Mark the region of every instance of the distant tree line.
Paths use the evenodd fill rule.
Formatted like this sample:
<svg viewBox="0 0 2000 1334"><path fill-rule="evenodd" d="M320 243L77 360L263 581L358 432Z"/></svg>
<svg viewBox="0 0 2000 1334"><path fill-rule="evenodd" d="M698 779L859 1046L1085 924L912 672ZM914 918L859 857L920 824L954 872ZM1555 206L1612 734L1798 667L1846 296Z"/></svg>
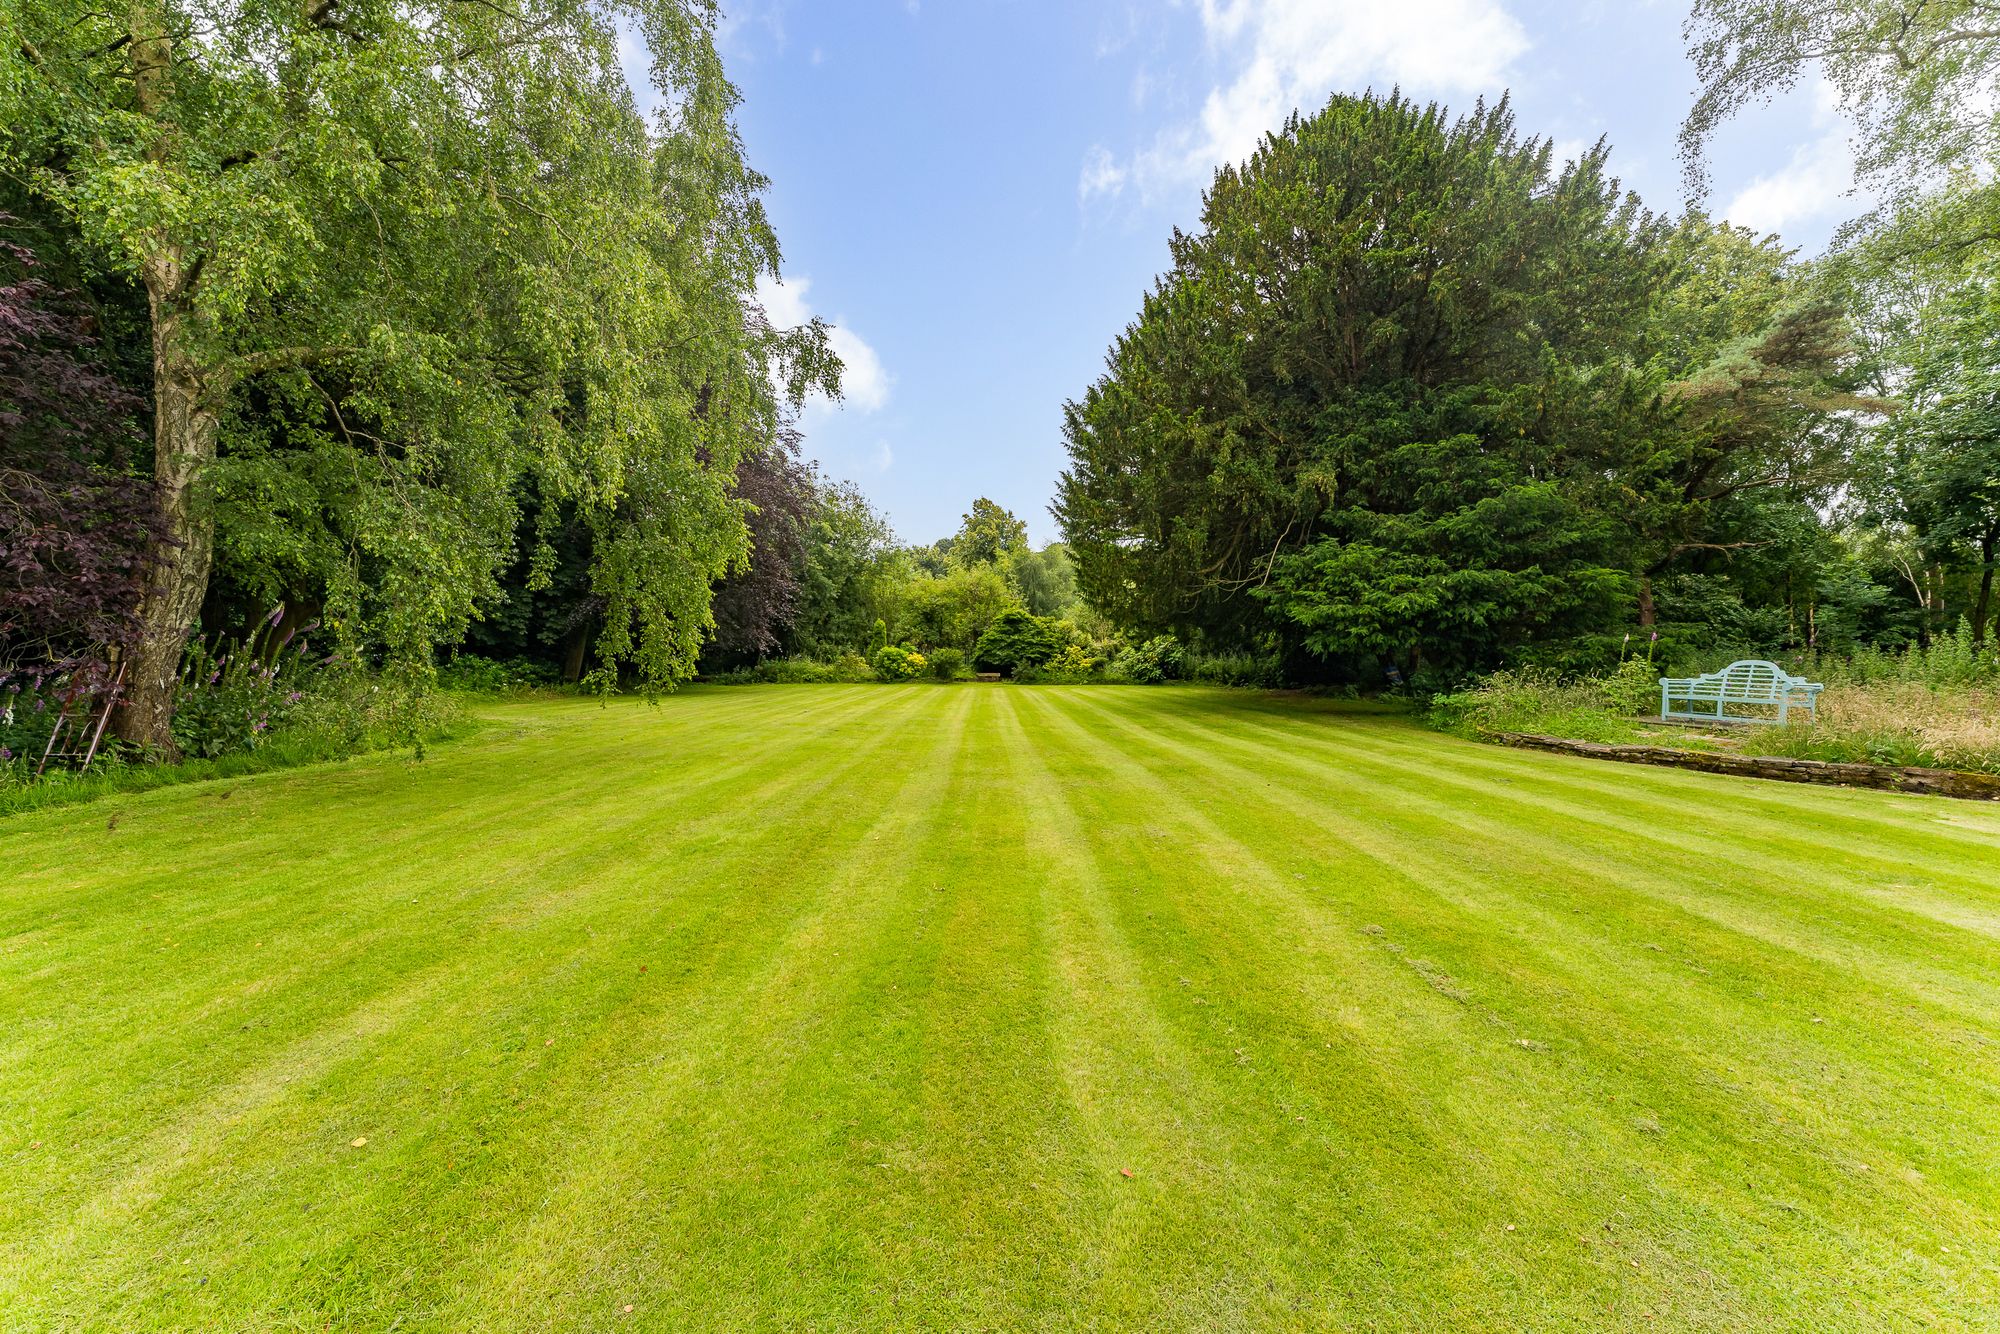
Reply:
<svg viewBox="0 0 2000 1334"><path fill-rule="evenodd" d="M1652 211L1611 177L1604 143L1564 163L1501 102L1459 116L1394 95L1337 96L1220 172L1099 380L1065 408L1068 465L1053 506L1065 540L1035 550L1021 518L980 497L948 539L909 547L859 491L810 465L792 423L807 393L839 393L824 328L775 329L754 298L779 251L739 139L709 0L534 0L506 6L140 0L115 10L48 0L0 14L0 668L126 676L125 737L170 753L176 677L192 636L241 631L278 608L278 640L309 621L360 660L423 671L440 652L523 660L551 678L655 686L777 659L871 660L886 647L1084 675L1123 653L1136 680L1227 660L1231 679L1444 684L1508 663L1593 669L1645 645L1684 654L1916 645L1963 628L1990 652L2000 614L2000 40L1972 6L1696 0L1687 35L1702 86L1682 138L1698 199L1706 139L1736 111L1817 70L1857 119L1860 171L1884 200L1815 261L1701 210ZM618 56L627 26L645 38L664 112L639 115Z"/></svg>

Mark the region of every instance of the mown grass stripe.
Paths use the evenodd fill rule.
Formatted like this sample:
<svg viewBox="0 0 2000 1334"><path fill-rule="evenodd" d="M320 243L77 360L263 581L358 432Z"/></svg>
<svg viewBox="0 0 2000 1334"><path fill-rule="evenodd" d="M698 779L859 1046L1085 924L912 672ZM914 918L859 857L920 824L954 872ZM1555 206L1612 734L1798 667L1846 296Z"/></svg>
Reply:
<svg viewBox="0 0 2000 1334"><path fill-rule="evenodd" d="M1502 992L1534 983L1535 973L1520 970L1521 954L1535 952L1522 944L1514 931L1496 956L1490 947L1472 956L1454 942L1490 939L1491 923L1504 919L1509 905L1490 903L1453 913L1439 922L1436 895L1462 876L1452 876L1445 867L1433 866L1409 869L1402 882L1419 892L1419 906L1414 912L1406 908L1400 930L1425 941L1424 950L1451 963L1454 978L1480 978L1474 968L1491 968L1498 962L1506 965L1503 975L1491 978L1486 990ZM1136 728L1130 733L1141 749L1122 751L1118 768L1122 773L1137 768L1149 769L1169 785L1178 781L1205 792L1230 791L1233 798L1227 803L1215 803L1217 809L1235 813L1242 804L1253 808L1243 815L1244 823L1265 828L1282 827L1300 830L1313 828L1302 819L1310 811L1289 810L1284 821L1256 814L1255 806L1270 804L1264 789L1229 782L1217 767L1186 747L1171 748L1149 759L1144 752L1144 728ZM1683 1075L1688 1065L1701 1068L1713 1047L1682 1038L1671 1025L1657 1028L1648 1046L1624 1052L1620 1077L1628 1079L1661 1065ZM1682 1120L1694 1127L1729 1113L1730 1097L1709 1096L1690 1102L1690 1091L1663 1084L1653 1090L1653 1105L1668 1108L1676 1102L1687 1103ZM1874 1181L1848 1170L1853 1159L1843 1158L1830 1178L1823 1172L1822 1200L1845 1200L1858 1188L1865 1194L1873 1194ZM1629 1035L1635 1025L1644 1030L1648 1014L1648 993L1644 989L1629 991L1630 1000L1613 1031ZM1383 805L1378 810L1335 816L1353 821L1395 821L1394 812L1408 795L1391 789L1374 788ZM1786 1110L1805 1115L1809 1133L1820 1093L1800 1095L1780 1085L1771 1091L1788 1104ZM1615 972L1575 981L1592 988L1600 1007L1607 997L1625 993L1624 980ZM1820 1141L1813 1132L1795 1137L1806 1146L1794 1166L1821 1167L1814 1155ZM1569 1034L1573 1041L1589 1045L1595 1028L1586 1023ZM1724 1023L1714 1035L1724 1047L1730 1045L1731 1027ZM1731 1083L1728 1072L1718 1072L1709 1082L1721 1087ZM1391 842L1390 846L1421 843L1420 833ZM1085 708L1095 696L1075 696L1068 702ZM1707 1167L1700 1157L1690 1160L1689 1167L1698 1173ZM1590 1053L1596 1062L1611 1054L1600 1050ZM1560 996L1560 988L1546 988L1552 1001ZM1559 877L1559 863L1544 869ZM1909 1207L1908 1199L1889 1202ZM1325 811L1331 816L1338 808L1328 805ZM1645 965L1635 964L1635 972ZM1542 1036L1553 1036L1543 1029Z"/></svg>
<svg viewBox="0 0 2000 1334"><path fill-rule="evenodd" d="M394 757L133 798L114 832L100 803L0 823L0 846L27 875L0 887L0 1000L26 1017L1 1057L0 1310L29 1327L1152 1327L1980 1327L2000 1319L2000 1147L1990 1129L2000 1004L1991 951L1993 812L1812 789L1755 794L1703 827L1663 836L1665 815L1716 782L1488 750L1321 704L1213 691L908 686L695 690L660 703L512 703L419 766Z"/></svg>

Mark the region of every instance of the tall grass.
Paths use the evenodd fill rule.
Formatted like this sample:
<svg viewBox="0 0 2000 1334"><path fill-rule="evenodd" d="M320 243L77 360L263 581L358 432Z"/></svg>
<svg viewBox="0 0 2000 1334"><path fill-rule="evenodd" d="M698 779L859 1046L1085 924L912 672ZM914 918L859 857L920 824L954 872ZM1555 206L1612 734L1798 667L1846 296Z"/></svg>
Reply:
<svg viewBox="0 0 2000 1334"><path fill-rule="evenodd" d="M1709 728L1745 752L1786 757L2000 773L2000 660L1992 645L1975 645L1968 626L1955 633L1899 652L1867 649L1845 656L1794 655L1780 660L1788 671L1825 684L1816 720L1783 727ZM1496 673L1466 691L1436 698L1430 712L1434 726L1473 737L1499 733L1535 733L1611 744L1642 740L1665 745L1707 746L1696 733L1641 734L1658 705L1658 674L1644 660L1630 660L1610 677L1574 677L1536 668ZM1695 674L1678 662L1667 675ZM1696 670L1717 670L1727 662L1717 660Z"/></svg>
<svg viewBox="0 0 2000 1334"><path fill-rule="evenodd" d="M1818 723L1771 729L1756 747L1761 753L1834 761L1945 768L2000 773L2000 682L1947 686L1889 678L1862 684L1831 684L1820 698Z"/></svg>
<svg viewBox="0 0 2000 1334"><path fill-rule="evenodd" d="M1624 662L1616 672L1604 677L1567 676L1547 668L1527 668L1493 673L1466 691L1433 697L1429 715L1433 726L1473 738L1495 733L1534 733L1602 743L1629 742L1637 737L1638 714L1657 698L1657 674L1643 659Z"/></svg>
<svg viewBox="0 0 2000 1334"><path fill-rule="evenodd" d="M1912 645L1898 650L1866 645L1844 653L1794 652L1777 655L1776 660L1790 672L1830 686L1867 686L1883 683L1915 684L1937 688L1974 686L1984 683L2000 683L2000 645L1991 639L1983 645L1975 643L1970 624L1962 619L1955 631L1934 636L1929 646ZM1667 675L1687 676L1716 671L1739 658L1756 654L1716 652L1704 655L1677 657Z"/></svg>

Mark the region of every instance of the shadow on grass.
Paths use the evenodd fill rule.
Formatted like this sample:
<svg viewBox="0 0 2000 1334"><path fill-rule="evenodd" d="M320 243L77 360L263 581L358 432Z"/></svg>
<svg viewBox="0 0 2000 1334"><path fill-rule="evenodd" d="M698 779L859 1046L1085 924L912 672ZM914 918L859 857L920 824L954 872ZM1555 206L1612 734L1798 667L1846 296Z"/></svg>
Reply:
<svg viewBox="0 0 2000 1334"><path fill-rule="evenodd" d="M106 797L201 782L237 778L319 764L337 763L364 755L409 747L420 755L425 746L465 738L486 725L476 718L464 717L414 743L335 745L314 741L273 740L254 751L169 764L110 763L86 772L56 771L34 781L0 786L0 819L19 814L91 802Z"/></svg>

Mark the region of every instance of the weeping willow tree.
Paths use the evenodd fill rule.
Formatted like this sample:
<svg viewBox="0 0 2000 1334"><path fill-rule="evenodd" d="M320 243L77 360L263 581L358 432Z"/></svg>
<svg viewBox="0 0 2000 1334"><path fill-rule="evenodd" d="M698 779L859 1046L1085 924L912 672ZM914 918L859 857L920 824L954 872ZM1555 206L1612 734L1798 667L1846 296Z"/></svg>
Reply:
<svg viewBox="0 0 2000 1334"><path fill-rule="evenodd" d="M634 668L650 683L688 674L710 622L710 585L746 556L742 506L731 486L738 461L773 438L788 406L810 389L838 390L823 328L772 329L751 298L759 274L776 272L780 252L733 121L737 98L714 47L714 0L145 0L107 9L76 0L0 9L0 152L7 170L68 221L94 262L141 285L151 314L155 482L163 532L148 554L140 632L127 650L126 737L169 751L174 676L212 576L217 548L272 585L314 597L337 633L413 662L464 630L511 553L522 494L590 525L602 671ZM646 116L622 71L620 46L636 36L650 54Z"/></svg>

